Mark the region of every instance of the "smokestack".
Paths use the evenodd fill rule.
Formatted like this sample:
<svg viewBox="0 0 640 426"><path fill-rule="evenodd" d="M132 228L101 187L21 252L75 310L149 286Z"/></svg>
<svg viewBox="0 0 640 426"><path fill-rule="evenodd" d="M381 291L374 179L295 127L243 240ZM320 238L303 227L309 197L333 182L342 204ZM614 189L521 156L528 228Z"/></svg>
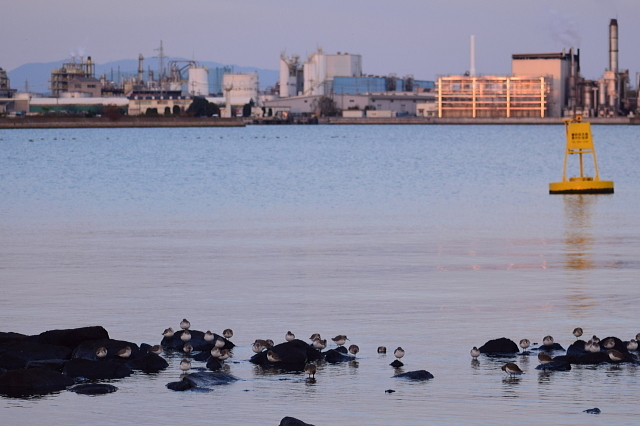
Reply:
<svg viewBox="0 0 640 426"><path fill-rule="evenodd" d="M93 77L93 68L92 63L91 56L89 56L88 55L86 65L87 63L87 72L88 76Z"/></svg>
<svg viewBox="0 0 640 426"><path fill-rule="evenodd" d="M617 19L611 19L609 29L609 43L610 47L609 50L609 57L610 63L609 70L617 74L618 72L618 26Z"/></svg>
<svg viewBox="0 0 640 426"><path fill-rule="evenodd" d="M470 69L469 73L471 77L475 77L476 73L475 60L475 36L471 34L470 39Z"/></svg>
<svg viewBox="0 0 640 426"><path fill-rule="evenodd" d="M143 62L144 58L142 54L139 54L138 74L138 84L142 84L143 80L143 73L144 71L143 66Z"/></svg>

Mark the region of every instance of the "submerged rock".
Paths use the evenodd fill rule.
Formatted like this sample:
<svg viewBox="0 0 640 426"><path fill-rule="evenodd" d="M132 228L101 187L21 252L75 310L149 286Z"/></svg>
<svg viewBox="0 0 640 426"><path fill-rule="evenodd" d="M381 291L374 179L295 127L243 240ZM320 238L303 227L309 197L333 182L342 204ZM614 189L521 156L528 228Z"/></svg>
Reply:
<svg viewBox="0 0 640 426"><path fill-rule="evenodd" d="M554 359L554 361L550 363L544 364L540 364L536 366L536 370L547 371L571 371L571 364L566 360L558 360Z"/></svg>
<svg viewBox="0 0 640 426"><path fill-rule="evenodd" d="M106 360L96 361L79 358L75 358L70 361L64 366L63 373L70 377L77 378L85 378L91 380L97 380L123 378L133 374L133 370L126 365Z"/></svg>
<svg viewBox="0 0 640 426"><path fill-rule="evenodd" d="M552 343L554 344L546 345L541 345L538 347L531 350L536 351L545 351L549 352L554 351L564 351L564 349L561 345L557 343Z"/></svg>
<svg viewBox="0 0 640 426"><path fill-rule="evenodd" d="M74 386L67 390L80 394L87 395L98 395L111 393L115 392L119 389L115 386L107 384L95 383L91 383L87 384L82 384Z"/></svg>
<svg viewBox="0 0 640 426"><path fill-rule="evenodd" d="M187 342L192 345L194 351L210 352L214 345L214 343L219 337L225 341L225 345L220 349L232 349L236 346L231 341L219 335L214 333L214 340L211 342L204 340L204 332L190 329L189 332L192 338ZM163 337L163 338L160 344L167 350L176 350L181 351L185 344L180 338L184 331L185 330L175 331L175 334L171 337Z"/></svg>
<svg viewBox="0 0 640 426"><path fill-rule="evenodd" d="M395 368L399 368L405 365L402 362L397 359L390 363L390 367L391 366Z"/></svg>
<svg viewBox="0 0 640 426"><path fill-rule="evenodd" d="M264 366L271 366L292 371L303 371L306 363L318 360L323 358L323 354L312 346L298 339L276 345L269 349L279 356L282 361L273 363L269 362L267 358L267 350L253 356L250 360L252 363Z"/></svg>
<svg viewBox="0 0 640 426"><path fill-rule="evenodd" d="M600 414L601 412L601 410L599 408L595 407L595 408L584 410L583 412L590 414Z"/></svg>
<svg viewBox="0 0 640 426"><path fill-rule="evenodd" d="M423 381L435 378L431 373L425 370L417 370L399 374L392 377L395 378L400 378L418 381Z"/></svg>
<svg viewBox="0 0 640 426"><path fill-rule="evenodd" d="M4 373L0 375L0 394L6 395L12 397L20 397L45 394L65 389L65 388L74 384L73 379L55 371L36 368L31 369L13 370Z"/></svg>
<svg viewBox="0 0 640 426"><path fill-rule="evenodd" d="M351 361L356 359L356 357L352 355L343 353L335 349L330 349L323 353L325 360L330 363L338 363Z"/></svg>
<svg viewBox="0 0 640 426"><path fill-rule="evenodd" d="M195 372L197 373L192 373L184 377L183 380L184 381L191 384L195 387L207 387L214 386L231 383L240 380L240 379L228 373L216 372Z"/></svg>
<svg viewBox="0 0 640 426"><path fill-rule="evenodd" d="M165 359L158 355L150 352L148 352L142 356L142 357L128 361L127 364L129 367L135 370L140 370L146 373L156 373L163 370L169 366L168 362Z"/></svg>
<svg viewBox="0 0 640 426"><path fill-rule="evenodd" d="M503 337L501 338L495 339L487 341L486 343L479 348L480 353L490 355L511 355L516 354L520 351L516 343L509 339Z"/></svg>
<svg viewBox="0 0 640 426"><path fill-rule="evenodd" d="M283 418L279 424L279 426L314 426L314 425L306 423L298 419L291 417L287 417L289 416Z"/></svg>
<svg viewBox="0 0 640 426"><path fill-rule="evenodd" d="M54 330L46 331L31 338L36 342L42 344L48 344L64 346L72 350L84 342L95 340L109 339L108 333L102 326L94 326L90 327L86 327L71 329Z"/></svg>

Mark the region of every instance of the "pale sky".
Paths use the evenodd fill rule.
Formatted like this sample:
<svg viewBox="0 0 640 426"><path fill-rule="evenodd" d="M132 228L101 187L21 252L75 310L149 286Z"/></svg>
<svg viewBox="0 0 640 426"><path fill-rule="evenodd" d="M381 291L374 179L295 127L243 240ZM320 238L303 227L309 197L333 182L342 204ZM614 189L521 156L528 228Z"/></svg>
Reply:
<svg viewBox="0 0 640 426"><path fill-rule="evenodd" d="M629 69L633 82L640 67L640 0L395 0L328 0L318 1L296 0L107 0L103 1L71 0L3 0L1 8L2 20L0 27L0 67L9 71L27 62L48 62L69 58L71 52L89 54L98 64L121 59L136 59L139 53L151 58L162 39L168 56L272 69L278 69L280 51L305 57L321 45L327 53L345 52L362 54L364 73L382 75L395 72L398 76L412 74L419 79L434 79L437 75L462 73L469 69L469 35L476 35L476 69L479 74L509 74L511 53L555 52L573 46L581 48L582 72L586 78L598 78L608 65L608 25L611 18L618 18L620 33L620 69Z"/></svg>

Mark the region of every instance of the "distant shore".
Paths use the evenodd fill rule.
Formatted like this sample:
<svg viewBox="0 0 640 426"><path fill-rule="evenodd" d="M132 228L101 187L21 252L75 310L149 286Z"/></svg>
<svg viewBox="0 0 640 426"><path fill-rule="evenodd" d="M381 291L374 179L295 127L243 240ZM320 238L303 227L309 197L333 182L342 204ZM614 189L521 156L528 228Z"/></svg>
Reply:
<svg viewBox="0 0 640 426"><path fill-rule="evenodd" d="M27 117L0 118L0 129L103 128L145 128L168 127L243 127L247 125L261 125L266 124L281 125L294 124L359 125L398 125L402 124L425 125L562 125L562 118L450 118L416 117L363 118L325 117L311 120L307 117L296 117L292 120L284 120L277 118L218 118L166 117L125 116L112 119L105 117L94 117L90 118L67 116L60 117L40 116L31 116ZM640 117L626 117L604 118L595 117L583 119L596 125L640 125Z"/></svg>
<svg viewBox="0 0 640 426"><path fill-rule="evenodd" d="M95 117L89 118L83 117L63 116L65 117L31 116L27 117L0 118L0 129L75 128L128 128L141 127L145 128L150 127L244 127L245 124L241 118L205 118L183 117L168 117L124 116L114 119L106 117Z"/></svg>

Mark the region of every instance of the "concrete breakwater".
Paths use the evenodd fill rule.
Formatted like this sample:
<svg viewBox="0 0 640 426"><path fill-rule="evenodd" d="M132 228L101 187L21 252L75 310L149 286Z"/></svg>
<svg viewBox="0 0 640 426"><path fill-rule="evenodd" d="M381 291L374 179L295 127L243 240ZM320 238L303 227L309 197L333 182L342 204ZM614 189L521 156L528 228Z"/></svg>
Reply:
<svg viewBox="0 0 640 426"><path fill-rule="evenodd" d="M500 117L496 118L470 118L466 117L454 118L420 117L400 117L370 118L324 117L319 119L318 124L414 124L467 125L561 125L564 123L562 118L557 117L509 118ZM640 117L621 117L607 118L594 117L590 118L584 118L584 121L600 125L640 125Z"/></svg>
<svg viewBox="0 0 640 426"><path fill-rule="evenodd" d="M245 124L241 118L207 118L185 117L163 117L127 116L114 119L106 117L91 117L93 118L66 116L62 117L33 116L29 117L0 118L0 129L25 129L48 128L106 128L149 127L244 127Z"/></svg>

